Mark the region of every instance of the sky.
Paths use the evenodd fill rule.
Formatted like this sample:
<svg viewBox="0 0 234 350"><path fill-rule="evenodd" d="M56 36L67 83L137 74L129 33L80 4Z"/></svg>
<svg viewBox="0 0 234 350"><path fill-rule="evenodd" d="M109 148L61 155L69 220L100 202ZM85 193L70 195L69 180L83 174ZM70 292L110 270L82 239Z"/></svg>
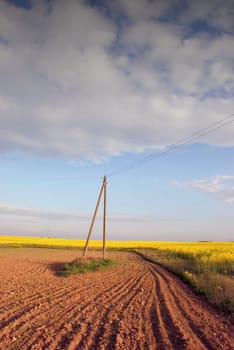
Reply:
<svg viewBox="0 0 234 350"><path fill-rule="evenodd" d="M107 174L107 239L126 240L196 241L200 240L227 241L234 239L234 121L234 49L234 2L230 0L108 0L55 0L0 0L0 218L0 234L74 238L85 240L102 182L103 176ZM163 153L166 148L200 131L208 130L203 136L194 138L192 142ZM101 205L92 239L102 239L102 205ZM211 130L206 128L228 117L227 122Z"/></svg>

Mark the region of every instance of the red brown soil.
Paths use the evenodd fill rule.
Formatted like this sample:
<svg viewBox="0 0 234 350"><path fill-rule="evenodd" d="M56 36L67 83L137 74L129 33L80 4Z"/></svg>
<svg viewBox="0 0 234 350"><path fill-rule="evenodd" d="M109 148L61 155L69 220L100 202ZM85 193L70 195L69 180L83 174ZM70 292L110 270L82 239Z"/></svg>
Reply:
<svg viewBox="0 0 234 350"><path fill-rule="evenodd" d="M9 350L17 349L44 350L105 349L109 350L114 349L138 350L148 349L152 350L189 349L203 350L207 349L220 350L234 350L234 327L223 314L213 309L202 300L191 292L189 288L173 275L162 268L147 261L132 253L110 252L107 257L119 259L119 265L106 270L63 278L56 276L56 269L60 263L67 262L81 256L81 252L70 250L59 250L19 248L17 249L0 249L0 274L1 278L0 299L0 349ZM89 253L89 256L100 255L100 253Z"/></svg>

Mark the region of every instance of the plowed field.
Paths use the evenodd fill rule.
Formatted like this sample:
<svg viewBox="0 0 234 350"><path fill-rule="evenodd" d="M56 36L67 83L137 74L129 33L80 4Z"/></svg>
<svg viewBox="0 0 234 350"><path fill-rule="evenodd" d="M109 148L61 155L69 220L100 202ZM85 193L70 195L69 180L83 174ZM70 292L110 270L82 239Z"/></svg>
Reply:
<svg viewBox="0 0 234 350"><path fill-rule="evenodd" d="M80 251L20 248L0 250L0 274L1 278L0 297L0 350L17 349L47 349L51 350L98 349L124 349L131 350L156 349L165 350L169 349L234 350L234 327L222 314L213 309L189 290L180 280L162 268L148 262L132 253L110 252L107 257L119 259L119 265L106 270L65 278L57 277L55 272L60 263L70 261L81 255ZM89 256L93 255L101 253L91 252Z"/></svg>

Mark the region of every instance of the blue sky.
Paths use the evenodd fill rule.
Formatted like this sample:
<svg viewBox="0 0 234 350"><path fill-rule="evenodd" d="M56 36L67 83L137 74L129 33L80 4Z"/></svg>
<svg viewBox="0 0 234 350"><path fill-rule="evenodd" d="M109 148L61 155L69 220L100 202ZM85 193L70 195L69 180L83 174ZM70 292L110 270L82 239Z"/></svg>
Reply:
<svg viewBox="0 0 234 350"><path fill-rule="evenodd" d="M234 121L194 141L140 166L109 177L109 175L200 130L234 113L234 5L229 1L177 1L153 1L141 0L91 1L12 1L0 1L0 158L1 162L0 183L0 234L17 234L77 238L85 238L104 175L108 175L108 239L168 240L233 240L234 214ZM102 238L101 212L92 238Z"/></svg>

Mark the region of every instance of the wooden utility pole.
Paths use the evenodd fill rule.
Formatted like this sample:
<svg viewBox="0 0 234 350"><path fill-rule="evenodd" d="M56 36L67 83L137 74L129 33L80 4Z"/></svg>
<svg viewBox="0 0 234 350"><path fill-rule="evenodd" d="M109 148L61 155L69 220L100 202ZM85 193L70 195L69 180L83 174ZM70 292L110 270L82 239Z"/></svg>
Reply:
<svg viewBox="0 0 234 350"><path fill-rule="evenodd" d="M103 220L103 259L105 259L106 251L106 184L107 186L106 180L106 176L104 176L104 182L103 180L104 190L104 203Z"/></svg>
<svg viewBox="0 0 234 350"><path fill-rule="evenodd" d="M94 213L92 219L89 231L86 242L83 254L83 257L86 257L87 253L88 247L89 242L93 228L100 203L103 192L104 190L104 207L103 226L103 258L105 258L105 253L106 229L106 176L104 176L103 182L98 199Z"/></svg>

